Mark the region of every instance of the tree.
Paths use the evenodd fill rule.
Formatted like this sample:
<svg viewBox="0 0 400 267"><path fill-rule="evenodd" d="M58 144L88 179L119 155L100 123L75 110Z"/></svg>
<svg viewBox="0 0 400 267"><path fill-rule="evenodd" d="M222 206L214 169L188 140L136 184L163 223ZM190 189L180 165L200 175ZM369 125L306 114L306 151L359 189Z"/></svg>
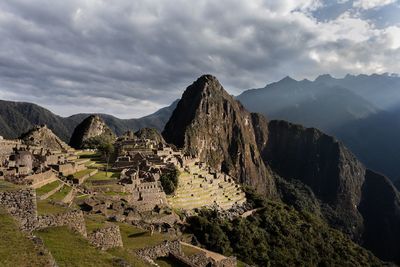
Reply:
<svg viewBox="0 0 400 267"><path fill-rule="evenodd" d="M160 181L164 191L166 194L170 194L174 193L176 189L178 184L178 180L179 172L176 168L173 169L168 171L162 174L160 178Z"/></svg>
<svg viewBox="0 0 400 267"><path fill-rule="evenodd" d="M107 164L106 165L106 176L108 176L108 168L111 155L114 153L114 145L109 142L103 142L105 143L101 143L98 147L98 149L102 155L106 160Z"/></svg>

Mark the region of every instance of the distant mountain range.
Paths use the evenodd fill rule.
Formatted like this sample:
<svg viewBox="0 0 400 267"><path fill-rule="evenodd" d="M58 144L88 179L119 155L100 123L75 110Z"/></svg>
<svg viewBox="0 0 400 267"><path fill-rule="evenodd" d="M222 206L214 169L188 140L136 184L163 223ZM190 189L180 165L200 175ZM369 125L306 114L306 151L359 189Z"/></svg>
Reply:
<svg viewBox="0 0 400 267"><path fill-rule="evenodd" d="M45 124L58 136L64 141L68 143L73 132L76 126L82 122L86 118L93 114L78 114L67 117L61 117L44 108L32 103L5 101L0 100L0 135L6 138L16 138L30 129L35 125ZM110 115L104 114L98 114L117 135L121 135L128 130L137 130L146 127L155 128L161 132L175 108L178 101L174 101L170 106L161 109L154 113L144 117L135 119L120 119Z"/></svg>
<svg viewBox="0 0 400 267"><path fill-rule="evenodd" d="M264 88L247 90L236 98L249 110L263 114L269 119L281 119L311 127L315 127L335 136L346 144L367 167L387 175L393 180L400 178L400 142L398 138L400 134L400 78L394 75L382 74L383 75L375 74L371 75L348 75L340 79L336 79L329 75L322 75L313 81L305 80L297 81L289 77L268 85Z"/></svg>
<svg viewBox="0 0 400 267"><path fill-rule="evenodd" d="M281 119L301 124L307 127L315 127L338 138L369 168L386 175L393 180L399 180L396 184L400 186L400 142L398 138L400 134L400 77L386 74L380 75L348 75L340 79L336 79L329 75L322 75L313 81L305 80L297 81L289 77L268 85L263 88L247 90L236 98L250 111L261 113L269 119ZM91 114L78 114L67 117L61 117L35 104L6 101L0 101L0 135L9 138L16 138L37 124L45 124L64 141L68 143L75 127ZM105 114L98 114L115 133L119 135L128 130L136 130L146 127L155 128L161 132L176 106L178 99L171 105L145 117L134 119L121 119Z"/></svg>

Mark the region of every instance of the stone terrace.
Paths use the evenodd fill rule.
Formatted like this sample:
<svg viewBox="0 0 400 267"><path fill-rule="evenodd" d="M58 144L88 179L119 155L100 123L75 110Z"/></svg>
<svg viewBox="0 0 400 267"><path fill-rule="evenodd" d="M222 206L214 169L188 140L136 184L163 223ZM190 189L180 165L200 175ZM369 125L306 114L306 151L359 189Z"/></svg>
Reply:
<svg viewBox="0 0 400 267"><path fill-rule="evenodd" d="M237 204L242 204L246 201L245 194L239 185L234 181L232 177L219 173L214 175L207 170L192 162L184 169L180 169L181 173L179 177L178 187L175 193L175 196L168 198L169 203L175 208L186 209L186 210L208 206L218 205L221 209L228 209Z"/></svg>

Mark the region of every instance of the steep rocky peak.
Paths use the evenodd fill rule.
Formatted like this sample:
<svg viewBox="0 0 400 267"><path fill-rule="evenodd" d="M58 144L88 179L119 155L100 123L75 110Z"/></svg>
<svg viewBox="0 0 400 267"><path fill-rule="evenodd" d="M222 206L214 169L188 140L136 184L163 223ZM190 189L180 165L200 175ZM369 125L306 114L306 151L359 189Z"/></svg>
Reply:
<svg viewBox="0 0 400 267"><path fill-rule="evenodd" d="M116 137L111 129L109 128L101 117L97 115L91 115L83 120L75 129L73 133L69 144L75 148L81 148L87 140L97 137L101 136L110 140Z"/></svg>
<svg viewBox="0 0 400 267"><path fill-rule="evenodd" d="M257 145L256 135L251 114L243 108L243 106L230 95L225 90L216 78L211 75L203 75L187 88L163 131L164 140L183 149L186 153L198 156L202 160L206 162L211 166L235 177L241 182L257 187L264 193L271 193L274 189L272 180L261 158ZM261 140L265 135L257 133Z"/></svg>
<svg viewBox="0 0 400 267"><path fill-rule="evenodd" d="M20 139L27 145L38 146L44 147L44 148L52 150L68 150L71 148L65 143L57 136L45 125L35 125L34 127L27 132L21 135Z"/></svg>
<svg viewBox="0 0 400 267"><path fill-rule="evenodd" d="M161 134L154 128L150 128L144 127L146 128L142 128L134 133L135 136L140 139L148 139L156 141L158 143L165 143L165 142Z"/></svg>

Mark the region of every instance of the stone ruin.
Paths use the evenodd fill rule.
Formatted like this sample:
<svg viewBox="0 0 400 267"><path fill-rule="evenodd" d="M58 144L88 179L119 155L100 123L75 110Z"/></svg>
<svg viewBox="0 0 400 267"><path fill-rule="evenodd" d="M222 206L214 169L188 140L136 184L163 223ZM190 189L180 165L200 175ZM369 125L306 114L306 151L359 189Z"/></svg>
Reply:
<svg viewBox="0 0 400 267"><path fill-rule="evenodd" d="M31 188L25 188L23 189L0 192L0 207L3 208L18 221L21 230L30 233L36 230L44 229L50 227L66 226L70 229L80 234L87 239L94 245L102 249L107 249L122 246L122 240L119 229L117 225L110 224L103 228L96 230L92 233L88 234L83 213L81 210L70 210L62 213L45 215L37 215L36 191Z"/></svg>
<svg viewBox="0 0 400 267"><path fill-rule="evenodd" d="M151 247L140 249L136 253L139 257L148 263L153 265L155 260L162 257L171 257L179 261L183 264L192 267L237 267L237 261L235 257L226 257L222 255L213 252L207 253L207 251L199 248L199 252L194 254L190 256L185 255L182 251L182 243L179 241L165 241L162 243Z"/></svg>
<svg viewBox="0 0 400 267"><path fill-rule="evenodd" d="M121 236L119 227L117 225L111 224L106 225L106 226L96 230L92 233L88 235L88 239L90 243L99 248L102 250L105 250L116 247L123 247L123 244Z"/></svg>
<svg viewBox="0 0 400 267"><path fill-rule="evenodd" d="M138 169L126 169L121 172L120 181L122 181L125 187L131 193L130 204L135 205L139 211L148 211L153 210L155 206L166 206L167 204L166 196L162 188L161 183L159 180L160 176L158 172L154 173L145 171L141 171Z"/></svg>
<svg viewBox="0 0 400 267"><path fill-rule="evenodd" d="M73 161L77 158L74 151L69 150L59 151L52 150L42 147L26 145L19 140L0 140L0 178L16 184L22 184L29 185L34 188L38 188L48 183L50 183L56 180L58 175L66 176L82 170L86 169L84 162L77 162Z"/></svg>

